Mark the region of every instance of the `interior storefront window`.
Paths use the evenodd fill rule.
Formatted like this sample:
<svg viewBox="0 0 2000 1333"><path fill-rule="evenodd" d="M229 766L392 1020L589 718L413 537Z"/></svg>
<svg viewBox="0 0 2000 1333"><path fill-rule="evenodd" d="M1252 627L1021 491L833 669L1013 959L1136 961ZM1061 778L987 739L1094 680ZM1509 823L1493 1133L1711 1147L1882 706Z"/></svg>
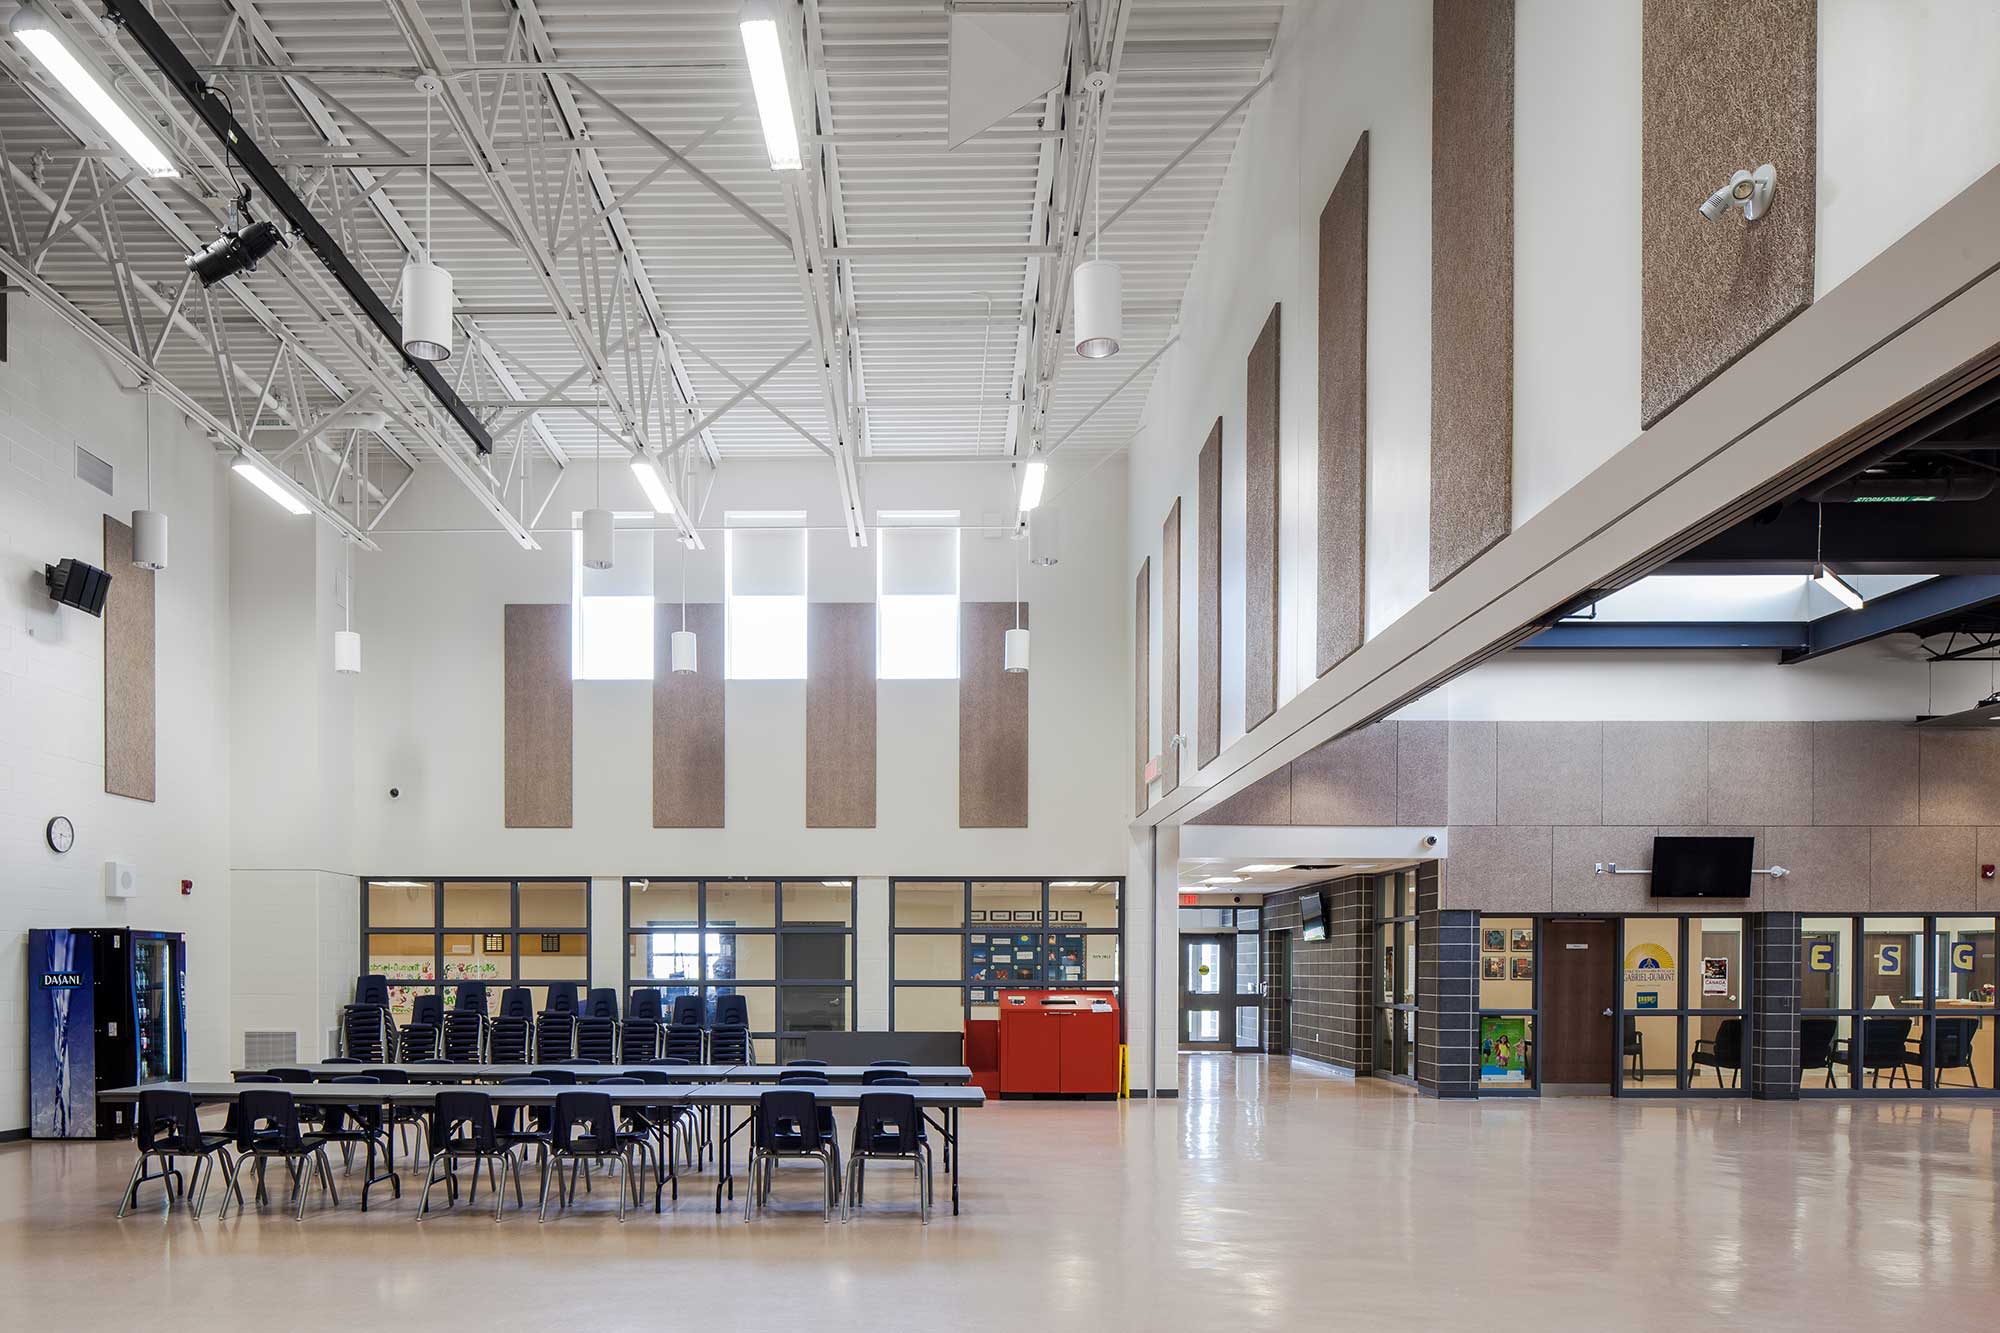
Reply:
<svg viewBox="0 0 2000 1333"><path fill-rule="evenodd" d="M545 880L367 880L361 896L362 928L368 943L367 971L387 977L391 984L391 1014L399 1024L412 1020L417 995L440 994L448 1008L457 1003L459 981L484 983L488 1013L497 1013L505 987L525 984L537 1011L545 1004L547 982L575 981L581 991L589 986L589 881L581 878Z"/></svg>
<svg viewBox="0 0 2000 1333"><path fill-rule="evenodd" d="M1481 1090L1528 1089L1536 1085L1535 1062L1537 928L1533 917L1482 916L1479 924L1480 1012L1477 1037Z"/></svg>
<svg viewBox="0 0 2000 1333"><path fill-rule="evenodd" d="M956 1030L966 1021L997 1018L999 994L1004 990L1062 988L1114 989L1120 983L1121 880L891 880L891 1027L897 1031Z"/></svg>
<svg viewBox="0 0 2000 1333"><path fill-rule="evenodd" d="M1931 917L1927 916L1809 917L1802 922L1800 1056L1802 1092L1901 1093L1925 1088L1949 1092L1994 1088L1996 1028L1994 1014L1994 917Z"/></svg>

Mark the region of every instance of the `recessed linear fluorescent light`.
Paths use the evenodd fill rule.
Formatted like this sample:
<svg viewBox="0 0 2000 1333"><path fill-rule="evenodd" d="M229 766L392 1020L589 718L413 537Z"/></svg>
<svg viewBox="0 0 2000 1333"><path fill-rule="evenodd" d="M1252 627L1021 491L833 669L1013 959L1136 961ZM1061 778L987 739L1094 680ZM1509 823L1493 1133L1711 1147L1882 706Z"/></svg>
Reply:
<svg viewBox="0 0 2000 1333"><path fill-rule="evenodd" d="M808 517L806 511L796 510L727 510L724 515L724 524L728 527L783 527L803 525Z"/></svg>
<svg viewBox="0 0 2000 1333"><path fill-rule="evenodd" d="M432 887L431 882L427 881L401 880L373 880L369 882L373 887L411 889L422 889Z"/></svg>
<svg viewBox="0 0 2000 1333"><path fill-rule="evenodd" d="M1033 511L1041 503L1048 466L1045 460L1038 457L1028 459L1023 470L1018 507L1021 513Z"/></svg>
<svg viewBox="0 0 2000 1333"><path fill-rule="evenodd" d="M1207 877L1203 882L1211 884L1230 884L1243 882L1243 877L1236 875L1220 875Z"/></svg>
<svg viewBox="0 0 2000 1333"><path fill-rule="evenodd" d="M655 512L659 514L671 514L673 510L672 499L657 465L650 457L635 457L630 464L630 468Z"/></svg>
<svg viewBox="0 0 2000 1333"><path fill-rule="evenodd" d="M851 881L847 880L824 880L820 882L824 887L846 888L851 886Z"/></svg>
<svg viewBox="0 0 2000 1333"><path fill-rule="evenodd" d="M234 471L291 514L301 516L309 514L310 508L281 484L261 462L256 462L240 454L233 466Z"/></svg>
<svg viewBox="0 0 2000 1333"><path fill-rule="evenodd" d="M1086 888L1097 887L1102 881L1062 880L1050 881L1050 887Z"/></svg>
<svg viewBox="0 0 2000 1333"><path fill-rule="evenodd" d="M955 525L961 520L961 511L954 509L877 509L876 514L877 526L928 526Z"/></svg>
<svg viewBox="0 0 2000 1333"><path fill-rule="evenodd" d="M1271 873L1291 869L1289 865L1273 864L1254 864L1242 866L1238 868L1239 873L1244 874Z"/></svg>
<svg viewBox="0 0 2000 1333"><path fill-rule="evenodd" d="M147 176L156 179L177 177L179 173L167 155L138 124L101 79L68 48L45 13L33 4L25 4L9 19L9 32L42 64L52 77L75 99L126 156Z"/></svg>
<svg viewBox="0 0 2000 1333"><path fill-rule="evenodd" d="M775 6L767 0L751 0L741 9L739 24L771 167L775 170L799 170L802 165L799 139Z"/></svg>
<svg viewBox="0 0 2000 1333"><path fill-rule="evenodd" d="M1851 610L1864 609L1865 599L1861 593L1839 575L1822 563L1815 566L1812 578L1814 584Z"/></svg>

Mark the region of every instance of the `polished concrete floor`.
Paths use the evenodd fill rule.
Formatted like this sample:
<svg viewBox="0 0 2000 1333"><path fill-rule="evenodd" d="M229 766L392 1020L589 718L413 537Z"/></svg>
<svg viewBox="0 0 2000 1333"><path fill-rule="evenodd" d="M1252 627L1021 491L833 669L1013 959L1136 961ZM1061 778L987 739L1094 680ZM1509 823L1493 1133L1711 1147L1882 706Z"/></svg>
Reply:
<svg viewBox="0 0 2000 1333"><path fill-rule="evenodd" d="M361 1216L346 1192L337 1211L315 1199L302 1225L276 1209L230 1220L167 1218L150 1208L116 1221L115 1199L131 1165L129 1144L0 1147L0 1328L355 1329L386 1317L466 1330L663 1328L970 1329L1434 1328L1457 1319L1492 1328L1859 1328L1915 1332L1988 1326L2000 1293L2000 1215L1994 1110L1961 1103L1535 1102L1438 1103L1372 1080L1350 1082L1280 1060L1205 1054L1186 1059L1182 1100L1152 1104L1000 1104L966 1116L965 1213L918 1228L906 1183L884 1173L869 1191L879 1209L847 1225L821 1226L810 1175L786 1173L783 1212L746 1227L735 1213L717 1219L698 1188L664 1219L646 1212L619 1226L602 1187L583 1209L542 1226L511 1210L502 1225L464 1209L418 1227L413 1193Z"/></svg>

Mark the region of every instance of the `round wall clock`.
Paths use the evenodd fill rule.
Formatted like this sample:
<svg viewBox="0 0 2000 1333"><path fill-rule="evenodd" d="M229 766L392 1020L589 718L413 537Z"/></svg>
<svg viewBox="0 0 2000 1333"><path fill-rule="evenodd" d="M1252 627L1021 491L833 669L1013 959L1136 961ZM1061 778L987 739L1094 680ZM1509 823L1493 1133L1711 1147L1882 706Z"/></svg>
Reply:
<svg viewBox="0 0 2000 1333"><path fill-rule="evenodd" d="M68 817L56 816L49 820L45 829L45 839L50 849L59 854L68 852L74 845L75 834L72 822Z"/></svg>

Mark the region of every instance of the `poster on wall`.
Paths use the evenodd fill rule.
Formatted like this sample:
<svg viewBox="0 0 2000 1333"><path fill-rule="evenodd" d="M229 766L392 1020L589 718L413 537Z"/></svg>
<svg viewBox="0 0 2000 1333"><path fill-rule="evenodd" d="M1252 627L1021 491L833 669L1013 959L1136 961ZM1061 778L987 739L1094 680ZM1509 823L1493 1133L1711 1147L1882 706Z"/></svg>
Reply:
<svg viewBox="0 0 2000 1333"><path fill-rule="evenodd" d="M1702 995L1728 995L1729 960L1725 957L1704 957L1702 961Z"/></svg>
<svg viewBox="0 0 2000 1333"><path fill-rule="evenodd" d="M1498 953L1506 951L1506 930L1499 928L1490 928L1483 931L1483 940L1482 951L1488 953Z"/></svg>
<svg viewBox="0 0 2000 1333"><path fill-rule="evenodd" d="M1520 1017L1482 1017L1480 1025L1481 1079L1489 1083L1525 1083L1527 1076L1526 1059L1527 1019Z"/></svg>
<svg viewBox="0 0 2000 1333"><path fill-rule="evenodd" d="M1510 937L1510 949L1515 952L1532 952L1534 935L1533 927L1516 927L1511 930Z"/></svg>
<svg viewBox="0 0 2000 1333"><path fill-rule="evenodd" d="M1498 955L1482 957L1482 980L1506 980L1506 966L1507 960L1503 957Z"/></svg>
<svg viewBox="0 0 2000 1333"><path fill-rule="evenodd" d="M1516 955L1510 958L1510 976L1513 981L1525 981L1532 980L1534 976L1534 962L1532 957Z"/></svg>

